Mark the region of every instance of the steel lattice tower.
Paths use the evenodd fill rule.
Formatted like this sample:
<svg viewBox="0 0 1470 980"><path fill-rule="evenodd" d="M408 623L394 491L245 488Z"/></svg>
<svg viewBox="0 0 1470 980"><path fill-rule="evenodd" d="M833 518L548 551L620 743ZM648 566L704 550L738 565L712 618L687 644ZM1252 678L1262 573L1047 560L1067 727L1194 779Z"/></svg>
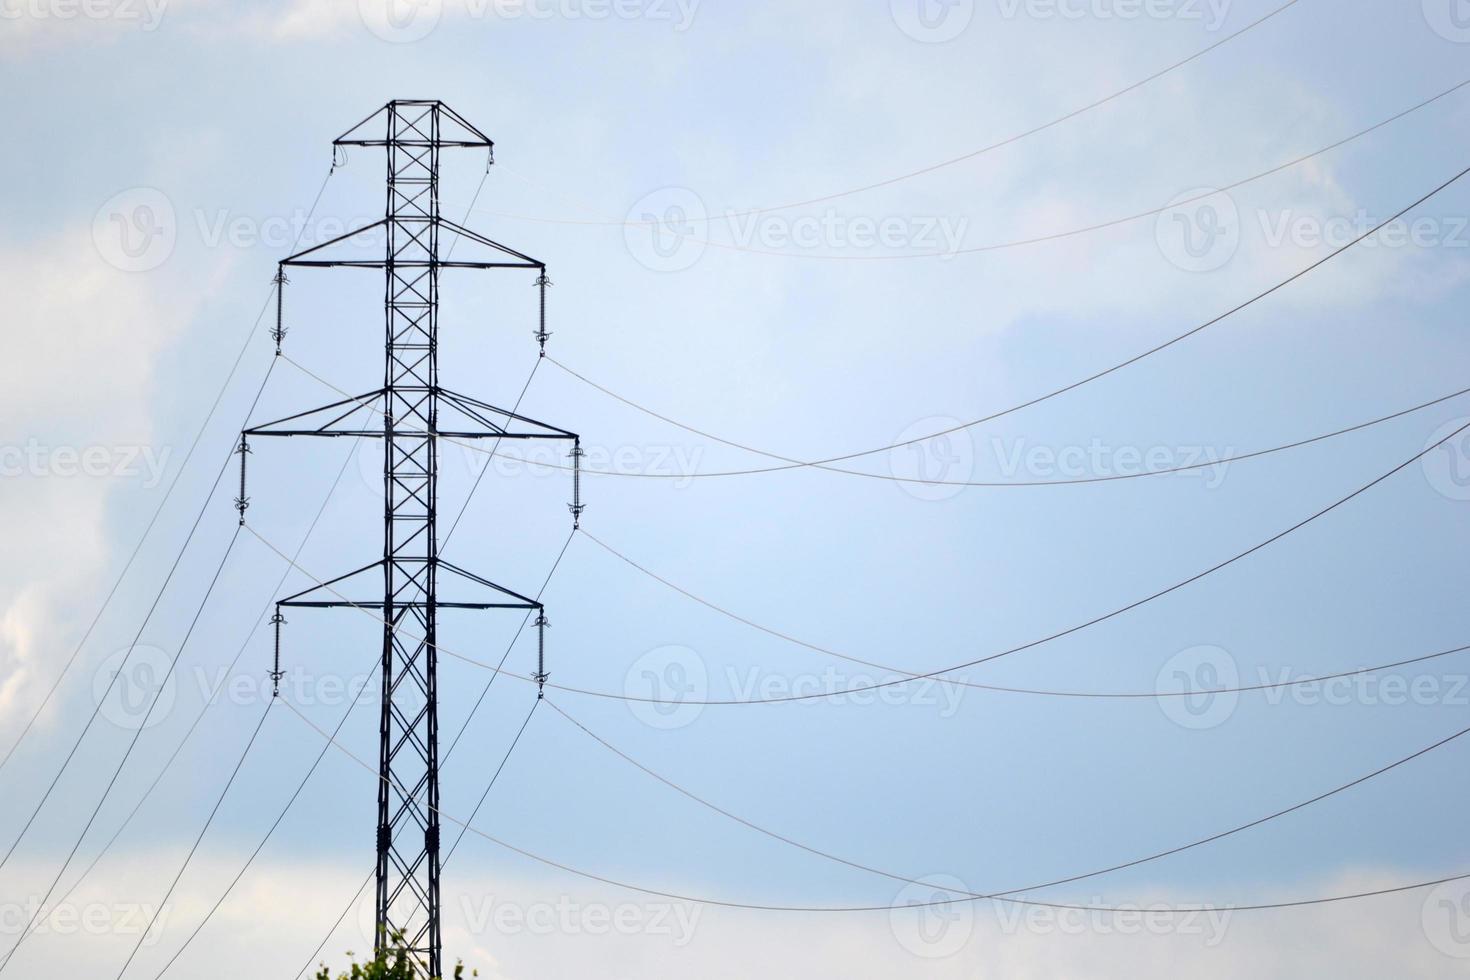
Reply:
<svg viewBox="0 0 1470 980"><path fill-rule="evenodd" d="M244 460L253 436L311 436L380 438L384 441L382 557L377 561L277 602L275 680L280 680L280 610L289 607L352 607L372 609L383 619L376 855L376 946L380 952L401 942L429 977L441 977L438 675L439 612L446 609L521 609L535 613L538 632L547 624L542 604L441 559L437 518L439 440L559 439L571 442L574 470L582 457L578 436L442 388L439 381L438 313L440 273L446 269L526 269L538 272L534 283L541 292L541 321L535 335L545 349L545 264L444 219L439 210L439 153L446 148L480 148L493 155L493 142L442 102L402 100L389 103L334 141L334 154L346 147L383 147L387 155L385 219L284 259L276 281L283 287L286 267L382 268L385 275L385 368L382 388L244 431L241 441L241 523L245 515ZM333 255L375 228L387 244L380 259ZM439 254L445 232L488 255L455 261ZM480 594L469 601L440 600L441 571ZM382 597L359 601L345 595L344 589L380 572ZM579 482L571 513L581 517ZM277 345L285 334L278 303ZM545 682L544 666L538 663L537 682Z"/></svg>

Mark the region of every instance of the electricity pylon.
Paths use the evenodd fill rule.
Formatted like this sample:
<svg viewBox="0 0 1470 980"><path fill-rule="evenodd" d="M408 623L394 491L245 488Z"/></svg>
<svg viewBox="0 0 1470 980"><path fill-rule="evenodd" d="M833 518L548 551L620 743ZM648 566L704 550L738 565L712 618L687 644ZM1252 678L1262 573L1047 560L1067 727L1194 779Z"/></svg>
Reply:
<svg viewBox="0 0 1470 980"><path fill-rule="evenodd" d="M236 503L243 524L248 501L244 486L244 462L253 436L378 437L384 440L382 556L376 561L277 602L275 681L280 680L280 611L287 607L369 609L382 618L380 769L377 800L376 945L379 952L402 944L430 977L441 977L439 732L437 703L438 615L442 609L520 609L536 613L537 631L545 631L543 604L444 560L439 553L437 513L439 441L546 439L569 441L574 470L581 460L579 436L441 387L438 358L439 277L444 269L527 269L538 273L534 283L541 291L541 321L535 335L544 352L546 264L441 217L439 194L439 156L444 148L481 148L493 159L493 141L440 101L392 101L334 141L334 155L347 147L383 147L387 158L385 218L281 260L277 281L283 286L286 267L363 268L385 270L385 370L383 387L243 431L241 441L241 494ZM447 232L486 254L478 258L440 257L440 242ZM335 254L375 232L387 241L381 257ZM469 600L439 600L441 573L472 591ZM381 575L381 598L352 598L355 583ZM580 484L574 481L573 518L581 515ZM277 345L285 334L278 305ZM536 681L545 682L544 666L538 663Z"/></svg>

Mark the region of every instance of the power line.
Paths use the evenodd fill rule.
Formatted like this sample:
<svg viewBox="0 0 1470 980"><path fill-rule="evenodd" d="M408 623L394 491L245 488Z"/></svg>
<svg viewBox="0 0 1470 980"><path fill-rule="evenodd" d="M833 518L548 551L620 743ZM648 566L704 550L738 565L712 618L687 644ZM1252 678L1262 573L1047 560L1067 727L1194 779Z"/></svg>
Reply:
<svg viewBox="0 0 1470 980"><path fill-rule="evenodd" d="M363 893L372 882L374 877L374 872L370 871L327 933L303 966L296 975L297 980L310 970L337 929L360 900ZM533 705L491 777L476 807L475 813L479 810L501 774L525 731L531 718L542 699L538 698ZM444 865L448 864L464 835L464 830L462 829L444 859ZM474 819L474 813L470 819Z"/></svg>
<svg viewBox="0 0 1470 980"><path fill-rule="evenodd" d="M0 762L1 771L44 711L105 612L139 554L178 484L237 371L274 294L280 288L277 282L272 287L238 351L227 375L216 394L179 467L120 572L63 668L40 703ZM313 213L331 176L330 171L316 193L309 214Z"/></svg>
<svg viewBox="0 0 1470 980"><path fill-rule="evenodd" d="M52 699L129 572L179 483L238 369L270 301L269 294L237 354L226 377L195 434L179 467L126 561L64 666L18 736L0 760L0 772L21 744Z"/></svg>
<svg viewBox="0 0 1470 980"><path fill-rule="evenodd" d="M715 907L756 911L799 913L836 913L887 912L893 909L892 905L864 906L802 906L746 903L692 896L644 887L582 870L511 844L441 811L441 817L464 827L471 833L541 864L584 878L623 889L663 898ZM1200 904L1175 906L1169 910L1174 913L1186 913L1210 910L1237 912L1259 911L1335 903L1422 889L1452 881L1470 879L1469 873L1428 881L1363 892L1297 901L1244 905ZM1018 899L999 895L984 895L984 899L1016 905L1097 912L1122 911L1119 907L1074 905ZM288 709L327 742L358 765L373 773L374 768L314 723L289 701L283 699ZM946 899L927 903L906 903L905 907L922 907L952 903Z"/></svg>
<svg viewBox="0 0 1470 980"><path fill-rule="evenodd" d="M456 748L485 699L493 683L503 672L504 665L519 639L530 619L529 611L523 618L522 622L508 644L503 655L480 692L478 697L463 721L445 753L444 760L446 764ZM375 873L371 872L349 902L346 908L330 928L307 962L297 974L298 979L309 969L342 921L360 899L362 892L373 879ZM501 773L525 730L530 718L529 713L527 718L500 763L481 797L481 805ZM569 534L561 549L543 581L541 588L536 594L536 598L540 600L566 553L573 535ZM457 848L464 833L462 829L444 860L445 865ZM451 527L450 535L446 535L445 542L446 546L453 531ZM468 505L468 495L464 506ZM534 703L531 711L535 710ZM528 377L527 386L530 386ZM532 377L535 372L533 368ZM476 487L479 485L477 480Z"/></svg>
<svg viewBox="0 0 1470 980"><path fill-rule="evenodd" d="M793 695L736 701L698 700L680 701L679 704L729 704L776 703L823 699L838 694L850 694L892 687L918 680L937 678L948 673L977 666L1037 647L1107 621L1177 591L1262 550L1321 518L1395 475L1470 428L1468 422L1452 433L1350 493L1280 532L1204 570L1137 600L1081 623L1020 645L961 664L921 673L908 673L901 678L850 688L844 691ZM556 689L598 697L654 703L664 703L657 699L590 691L557 685L547 685Z"/></svg>
<svg viewBox="0 0 1470 980"><path fill-rule="evenodd" d="M1259 450L1226 456L1208 461L1133 473L1051 480L1001 481L947 480L882 474L805 463L771 452L739 443L690 426L631 401L580 374L548 355L546 359L560 369L598 391L647 415L694 434L757 455L842 474L905 484L939 486L992 488L1064 486L1115 482L1211 469L1301 448L1357 432L1411 415L1470 393L1470 386L1405 409L1326 433ZM735 476L772 471L770 469L736 470L712 473L672 474L641 473L583 468L585 474L604 476L622 476L676 479ZM535 461L526 461L532 465L553 465Z"/></svg>
<svg viewBox="0 0 1470 980"><path fill-rule="evenodd" d="M1469 644L1397 662L1297 680L1224 688L1175 692L1095 692L1055 690L987 684L956 678L946 678L946 682L965 687L1001 693L1083 699L1155 699L1252 692L1299 686L1389 670L1442 658L1470 650ZM918 676L898 668L850 655L826 646L819 645L764 625L734 612L694 593L629 558L583 528L581 533L599 547L636 570L683 596L745 626L817 653L891 673Z"/></svg>
<svg viewBox="0 0 1470 980"><path fill-rule="evenodd" d="M898 476L795 462L831 472L904 484L990 488L1058 486L1114 482L1210 469L1304 447L1350 434L1405 417L1470 393L1470 387L1459 390L1371 420L1273 447L1170 468L1116 475L1043 481L967 481ZM714 441L769 458L785 460L790 458L732 441L676 421L629 400L579 374L548 355L543 358L581 381L609 396L659 420ZM773 469L740 470L708 473L674 474L629 472L581 467L581 473L603 476L672 479L736 476L772 472ZM497 448L484 449L467 442L447 439L468 451L530 465L562 470L573 470L569 466L500 453ZM347 395L346 391L288 356L282 358L311 379L340 394ZM381 415L382 411L369 403L348 395L367 411Z"/></svg>
<svg viewBox="0 0 1470 980"><path fill-rule="evenodd" d="M184 942L155 975L154 980L162 977L210 920L222 905L225 899L233 890L283 820L326 754L329 742L321 750L265 834L240 869L227 886L220 899L215 902ZM363 684L333 730L332 737L335 738L369 686ZM289 701L281 700L289 706Z"/></svg>
<svg viewBox="0 0 1470 980"><path fill-rule="evenodd" d="M150 915L137 940L117 975L117 980L121 980L129 966L143 945L157 918L158 912L165 908L175 889L194 857L202 840L213 822L227 794L234 784L249 753L260 733L274 703L273 699L268 702L228 778L220 792L203 826L194 841L154 913Z"/></svg>
<svg viewBox="0 0 1470 980"><path fill-rule="evenodd" d="M203 595L178 650L170 660L164 676L149 701L148 707L142 719L137 726L121 758L115 767L87 820L32 916L13 945L0 962L0 973L3 973L14 955L32 932L32 928L58 885L90 830L128 761L158 702L158 696L173 675L174 670L222 573L235 544L239 537L239 527L237 526ZM88 729L95 719L117 679L127 664L125 658L97 705L88 723ZM134 646L138 643L135 637Z"/></svg>
<svg viewBox="0 0 1470 980"><path fill-rule="evenodd" d="M800 460L730 440L664 416L597 384L556 362L557 366L608 395L658 419L701 436L753 453L782 461L781 465L689 474L624 473L586 468L586 473L653 479L693 479L756 475L805 468L827 469L850 475L893 480L897 482L968 486L969 481L935 481L881 476L831 465L914 445L997 420L1058 397L1124 369L1176 345L1279 292L1369 238L1462 179L1470 170L1466 168L1375 226L1284 279L1213 318L1107 368L1033 398L970 421L896 443L817 460ZM1347 429L1241 457L1260 456L1332 438L1458 396L1463 390L1416 408ZM293 366L350 399L357 399L293 360ZM564 465L509 456L519 462L556 469L569 469ZM358 404L370 411L379 411L362 401ZM488 452L478 447L467 446L474 451ZM1065 482L1102 482L1083 480Z"/></svg>
<svg viewBox="0 0 1470 980"><path fill-rule="evenodd" d="M1176 200L1164 205L1079 227L1061 231L981 245L934 251L870 254L824 253L758 248L686 235L688 241L727 251L772 257L834 262L867 262L921 259L948 259L961 255L980 254L1050 243L1114 228L1183 208L1240 188L1300 165L1356 141L1445 98L1470 84L1467 79L1352 134L1265 170L1206 191ZM566 223L561 221L522 215L508 215L480 208L482 212L537 222ZM635 226L658 222L607 222ZM738 212L722 216L732 221L741 216ZM600 224L605 222L570 222L575 223Z"/></svg>
<svg viewBox="0 0 1470 980"><path fill-rule="evenodd" d="M247 871L294 804L307 783L318 767L329 745L324 745L321 752L317 757L312 766L302 778L295 790L275 819L260 842L255 848L221 895L213 904L204 918L174 954L159 973L155 976L154 980L160 978L194 940L203 928L224 903ZM556 560L551 567L541 587L538 597L544 592L567 550L567 544L564 544ZM491 668L495 671L490 680L482 691L476 703L476 710L485 697L495 677L502 673L518 676L502 669ZM445 756L445 763L466 729L473 714L473 711L462 725ZM519 629L501 659L502 666L521 633ZM340 731L348 716L344 714L334 730L334 735ZM296 568L299 572L300 568L294 560L286 559L289 568ZM362 692L361 689L348 710L348 714L360 698ZM267 542L267 547L274 551L274 547ZM284 554L278 551L278 555L285 559ZM253 530L246 524L246 530ZM441 645L440 652L446 652ZM526 623L523 622L522 631ZM365 684L363 690L367 689Z"/></svg>
<svg viewBox="0 0 1470 980"><path fill-rule="evenodd" d="M899 175L842 191L778 205L732 211L724 216L731 218L752 216L809 206L851 196L892 185L976 158L1046 131L1123 97L1181 68L1244 35L1294 6L1300 0L1289 0L1282 5L1234 32L1142 79L1082 106L1021 132L952 158ZM572 221L558 223L616 226L652 224L657 222L595 221ZM711 219L688 218L693 224ZM525 216L502 213L504 217L520 218Z"/></svg>
<svg viewBox="0 0 1470 980"><path fill-rule="evenodd" d="M83 729L21 831L0 863L0 869L8 861L54 790L98 716L102 706L125 669L164 593L179 567L183 556L199 527L234 453L230 453L222 463L179 551L176 555L117 671L113 675ZM139 725L86 823L37 910L36 916L56 887L90 829L133 751L162 690L162 683L150 699L143 723ZM192 634L238 537L238 526L232 534L226 549L177 651L171 660L163 683L170 677ZM276 361L273 357L244 415L247 426L273 374ZM1 974L36 924L34 915L0 964ZM333 171L329 171L316 193L310 210L297 237L298 242L319 203ZM274 289L279 300L280 281L276 280Z"/></svg>
<svg viewBox="0 0 1470 980"><path fill-rule="evenodd" d="M662 699L586 689L546 681L545 688L607 699L644 703L674 703L684 705L719 705L783 703L824 699L898 686L918 680L938 678L952 672L977 666L1040 646L1110 620L1186 587L1266 548L1332 512L1400 472L1470 428L1467 423L1386 472L1298 522L1237 554L1158 591L1081 623L1020 645L961 664L921 673L904 672L900 678L851 687L845 690L749 699L693 699L669 702ZM342 600L342 604L382 623L382 618L369 609L348 599L339 591L292 560L252 528L247 528L257 539L316 583ZM439 652L466 662L525 681L535 680L499 668L438 644Z"/></svg>
<svg viewBox="0 0 1470 980"><path fill-rule="evenodd" d="M1470 728L1465 728L1418 751L1331 790L1244 824L1188 843L1100 869L1032 885L997 892L979 893L938 888L963 897L930 902L925 905L946 905L1000 898L1076 882L1135 867L1213 843L1307 808L1392 771L1455 741L1470 733ZM549 705L568 722L607 750L661 783L693 801L733 821L770 838L830 861L872 874L909 884L926 884L918 880L844 858L767 829L707 800L640 763L585 726L554 702Z"/></svg>
<svg viewBox="0 0 1470 980"><path fill-rule="evenodd" d="M152 781L115 832L93 858L86 869L75 879L60 900L64 903L93 870L135 818L154 791L169 771L220 692L228 681L252 640L271 611L274 596L278 594L291 572L289 566L282 575L264 609L257 618L254 626L241 644L214 689L210 692L203 706ZM294 552L298 558L313 534L356 451L359 443L353 443L322 503Z"/></svg>
<svg viewBox="0 0 1470 980"><path fill-rule="evenodd" d="M168 572L156 593L123 660L102 694L78 737L70 749L18 835L0 860L0 870L4 867L26 835L62 777L98 716L104 703L124 670L165 592L177 571L227 468L234 454L232 451L224 460L181 546L173 559ZM252 410L263 392L276 365L273 359L252 403ZM0 961L0 972L4 969L4 961ZM231 546L236 538L231 537Z"/></svg>
<svg viewBox="0 0 1470 980"><path fill-rule="evenodd" d="M915 444L990 422L1053 399L1117 372L1180 343L1279 292L1377 233L1470 174L1470 168L1465 168L1383 221L1286 278L1211 319L1122 361L1083 378L1023 402L962 424L900 442L861 451L810 461L789 459L785 465L698 475L703 476L727 476L748 475L811 467L823 467ZM750 451L780 459L788 458L742 446Z"/></svg>

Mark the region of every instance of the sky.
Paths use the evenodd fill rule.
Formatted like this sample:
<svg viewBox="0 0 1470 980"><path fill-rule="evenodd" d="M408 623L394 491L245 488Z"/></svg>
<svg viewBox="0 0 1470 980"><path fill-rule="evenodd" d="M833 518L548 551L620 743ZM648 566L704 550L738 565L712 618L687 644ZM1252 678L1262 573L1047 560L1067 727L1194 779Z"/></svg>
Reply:
<svg viewBox="0 0 1470 980"><path fill-rule="evenodd" d="M879 0L864 4L699 0L0 0L0 78L8 89L0 259L8 350L0 365L0 753L0 937L17 974L285 976L371 945L371 901L351 903L373 860L376 747L376 623L353 610L292 611L282 634L282 698L270 698L270 604L381 553L381 450L347 440L268 440L250 455L246 530L233 510L237 432L381 384L381 272L295 269L283 295L284 357L275 358L273 276L280 258L382 217L381 151L357 147L334 163L331 140L391 99L440 99L493 138L496 150L443 153L443 213L548 265L548 358L537 358L534 273L445 271L440 318L444 385L538 419L582 435L584 533L572 535L564 446L513 447L496 460L451 444L441 454L444 558L527 595L546 585L549 696L506 674L480 696L521 622L517 614L444 613L441 726L457 743L442 767L446 835L476 813L444 869L445 953L497 980L543 977L1464 977L1470 970L1470 882L1289 909L1235 909L1372 892L1470 873L1464 780L1470 652L1419 660L1470 643L1462 589L1470 522L1470 394L1399 414L1464 389L1470 268L1469 88L1470 8L1461 0ZM1004 891L1108 868L1220 834L1343 787L1435 745L1431 751L1277 819L1159 860L1023 894L1066 909L982 901L914 910L936 896ZM1191 691L1283 683L1393 664L1333 681L1215 696ZM1390 420L1269 455L1217 463L1385 418ZM923 681L890 683L1021 647L1015 654ZM521 634L506 669L533 671L536 645ZM1140 697L1079 699L968 686L1009 688ZM761 912L722 904L869 910ZM829 469L782 465L855 455Z"/></svg>

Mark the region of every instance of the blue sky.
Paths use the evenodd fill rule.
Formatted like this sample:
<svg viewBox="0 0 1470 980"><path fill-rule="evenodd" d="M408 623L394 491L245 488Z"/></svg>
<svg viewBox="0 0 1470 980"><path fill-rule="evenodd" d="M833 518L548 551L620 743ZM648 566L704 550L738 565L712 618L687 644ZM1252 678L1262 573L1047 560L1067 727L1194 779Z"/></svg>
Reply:
<svg viewBox="0 0 1470 980"><path fill-rule="evenodd" d="M273 356L259 313L298 229L309 243L380 215L382 157L359 149L327 181L331 139L390 98L441 98L496 139L496 162L477 199L483 155L445 154L444 212L549 263L551 355L593 381L690 426L795 459L821 459L903 441L1032 399L1188 330L1287 278L1461 171L1470 100L1464 89L1354 142L1219 196L1200 195L1307 155L1465 81L1466 12L1452 0L1366 5L1307 0L1118 100L990 153L826 202L744 215L900 178L1053 120L1217 42L1279 6L1273 2L1000 2L912 4L423 4L390 21L371 0L235 6L203 0L82 6L5 0L0 73L8 87L7 221L0 238L13 344L3 375L7 563L0 616L0 732L8 749L71 653L176 471L246 336L250 345L162 518L48 709L5 768L0 840L14 840L132 640ZM601 541L710 602L811 643L912 672L965 662L1087 621L1213 566L1352 492L1470 419L1470 396L1325 443L1199 473L1072 486L938 489L806 469L722 479L690 475L771 464L639 413L543 362L522 409L584 436L591 467L641 475L586 476L587 529ZM1107 866L1241 824L1364 775L1465 727L1467 654L1390 672L1422 686L1407 697L1370 679L1323 696L1245 694L1182 716L1169 701L1051 699L928 686L888 704L833 701L680 710L672 719L568 692L556 704L647 767L755 823L865 864L987 892ZM446 870L448 949L488 975L927 976L1462 976L1470 946L1464 889L1233 917L1221 936L1010 920L986 904L935 922L937 945L888 913L809 917L672 906L553 871L470 836ZM941 440L853 460L867 473L979 481L1048 480L1177 465L1279 445L1389 414L1463 388L1470 186L1460 182L1388 232L1189 340L1065 396ZM1470 642L1462 599L1467 453L1460 439L1293 535L1185 589L1092 628L960 675L978 683L1090 691L1140 691L1233 669L1244 685L1404 660ZM786 848L701 808L618 759L541 707L475 825L569 866L656 889L749 903L890 905L899 885ZM1459 823L1465 746L1455 743L1335 799L1214 845L1035 897L1077 903L1256 903L1349 893L1470 871ZM713 699L880 676L733 622L642 575L583 537L573 540L547 591L552 679L570 687L647 695L694 676ZM371 865L373 779L332 751L239 889L174 969L294 973ZM118 970L134 940L125 913L159 901L264 707L257 690L213 703L157 792L72 902L107 907L106 928L28 938L10 970ZM85 868L169 756L248 635L237 683L258 688L271 657L268 635L250 632L285 569L251 533L241 535L159 706L78 857ZM318 735L277 707L132 976L156 974L238 869L322 746ZM569 531L567 474L505 461L487 475L444 555L520 591L535 591ZM448 387L509 405L536 361L530 275L447 273L441 362ZM380 378L380 283L375 273L298 271L286 293L290 359L350 392ZM133 732L112 701L0 878L7 916L46 889ZM292 615L285 650L299 710L330 727L375 655L373 622L343 611ZM352 446L292 441L260 446L251 461L251 529L293 552ZM299 561L322 578L373 560L379 508L371 447L351 459ZM144 669L175 654L235 524L228 475L140 641ZM444 771L445 813L468 814L532 703L526 684L499 680ZM339 397L284 360L273 367L257 422ZM517 622L454 617L444 645L495 662ZM488 675L448 658L442 724L456 732ZM547 930L516 923L557 906L627 912L631 927L604 936L558 912ZM448 447L442 495L455 512L484 457ZM1038 245L947 254L1088 227L1200 196L1183 208ZM343 726L343 745L370 757L377 713L364 705ZM60 449L95 450L96 473L75 475ZM351 917L327 949L363 947ZM530 671L535 647L521 640L509 664Z"/></svg>

